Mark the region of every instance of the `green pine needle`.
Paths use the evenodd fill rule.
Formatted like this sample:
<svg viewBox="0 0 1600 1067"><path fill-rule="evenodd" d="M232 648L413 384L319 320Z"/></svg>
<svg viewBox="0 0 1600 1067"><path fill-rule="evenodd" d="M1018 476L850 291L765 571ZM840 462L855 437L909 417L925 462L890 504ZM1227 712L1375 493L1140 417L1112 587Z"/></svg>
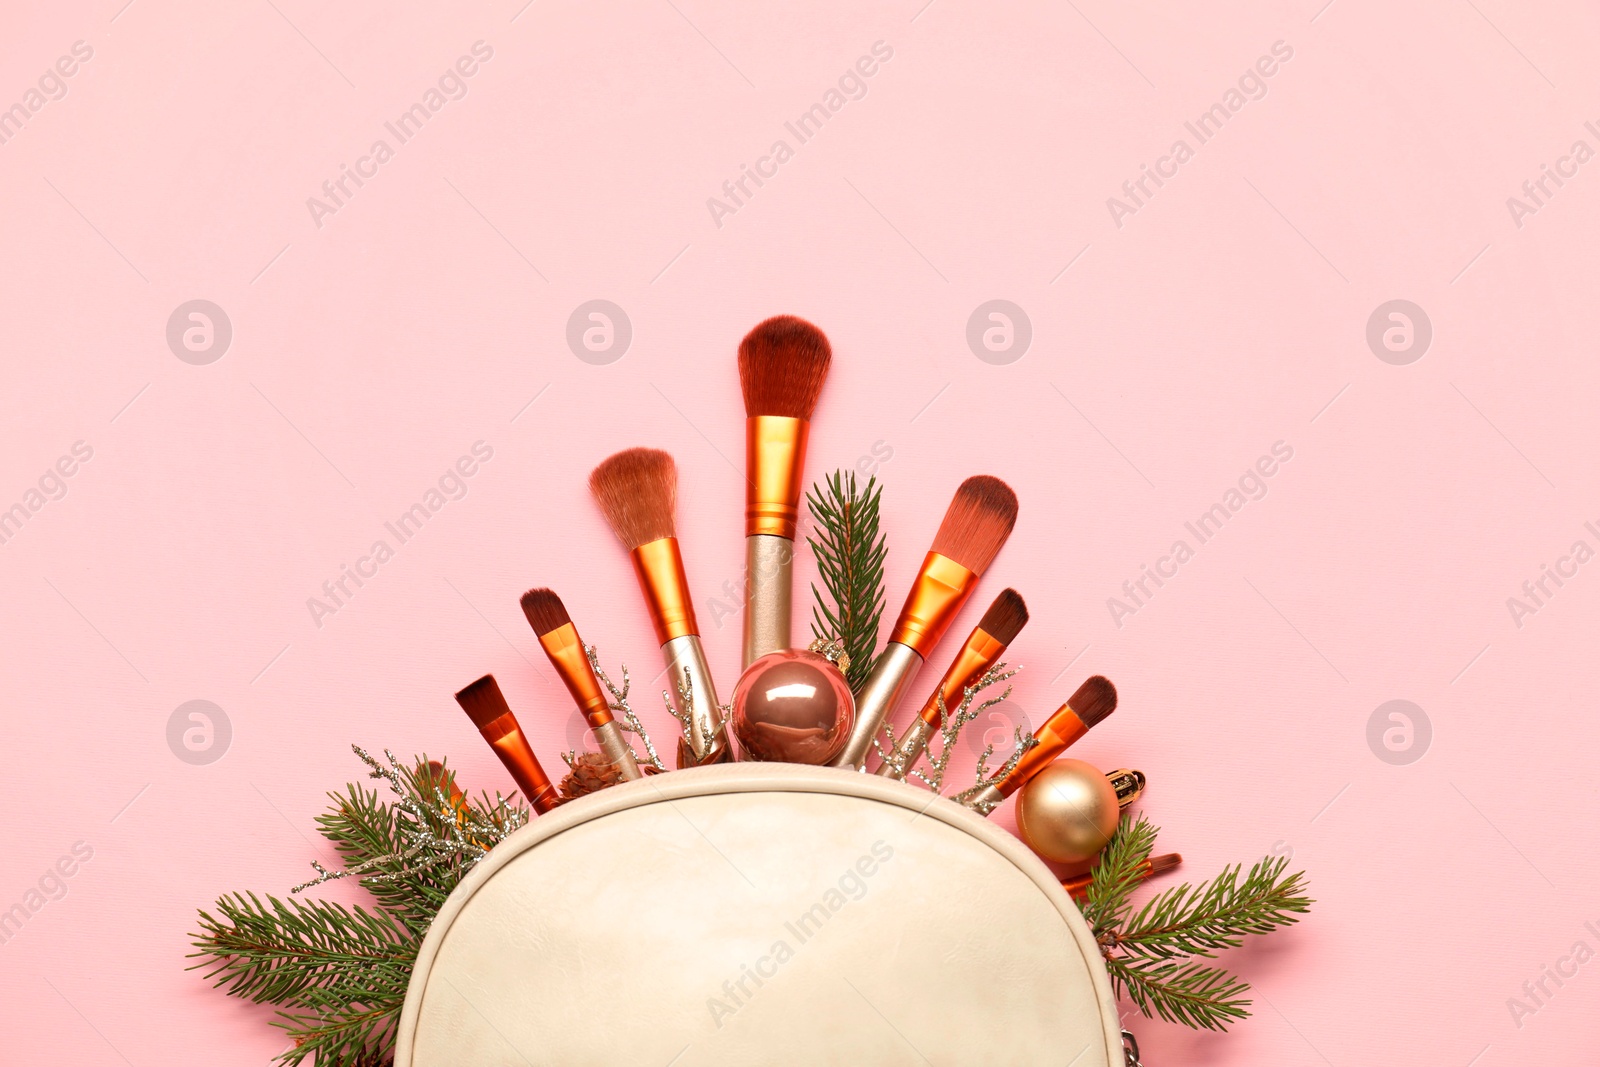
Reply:
<svg viewBox="0 0 1600 1067"><path fill-rule="evenodd" d="M1249 1016L1248 984L1220 968L1195 962L1192 957L1210 958L1220 951L1238 946L1250 934L1264 934L1296 922L1314 902L1304 894L1306 883L1303 871L1285 875L1287 857L1261 859L1240 879L1241 866L1232 866L1210 881L1165 890L1134 913L1130 897L1142 880L1140 867L1153 851L1158 829L1141 815L1136 821L1125 815L1095 868L1082 911L1100 946L1115 989L1134 1003L1143 1014L1197 1028L1219 1030Z"/></svg>
<svg viewBox="0 0 1600 1067"><path fill-rule="evenodd" d="M807 499L817 536L806 538L814 553L827 596L813 584L815 601L812 626L814 637L841 640L851 661L845 677L853 690L857 690L871 672L884 603L883 565L886 555L885 539L879 532L881 489L873 478L859 491L854 473L835 472L822 483L811 486Z"/></svg>

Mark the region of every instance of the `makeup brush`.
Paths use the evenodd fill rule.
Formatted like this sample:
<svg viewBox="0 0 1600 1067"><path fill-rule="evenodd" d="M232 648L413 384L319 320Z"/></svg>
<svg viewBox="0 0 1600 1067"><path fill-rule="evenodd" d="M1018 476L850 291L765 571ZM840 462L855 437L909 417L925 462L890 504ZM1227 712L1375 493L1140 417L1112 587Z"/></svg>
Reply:
<svg viewBox="0 0 1600 1067"><path fill-rule="evenodd" d="M457 693L454 697L491 746L535 811L540 814L548 813L560 803L558 791L540 765L494 677L486 674Z"/></svg>
<svg viewBox="0 0 1600 1067"><path fill-rule="evenodd" d="M1181 854L1164 854L1151 857L1136 867L1135 877L1141 882L1155 876L1175 870L1181 865L1182 859ZM1086 873L1075 877L1062 880L1062 885L1075 900L1082 901L1087 897L1089 888L1092 882L1092 873Z"/></svg>
<svg viewBox="0 0 1600 1067"><path fill-rule="evenodd" d="M915 719L911 723L895 752L877 768L877 775L904 779L924 752L928 739L942 726L939 701L942 697L945 710L953 715L964 698L965 690L985 674L997 662L1028 620L1028 612L1023 598L1013 589L1007 587L993 602Z"/></svg>
<svg viewBox="0 0 1600 1067"><path fill-rule="evenodd" d="M610 526L630 553L668 671L670 697L680 716L687 716L689 737L679 739L678 760L679 768L726 761L732 757L720 705L701 643L675 527L677 471L672 457L664 451L637 447L610 456L592 471L588 484ZM687 683L692 694L692 716L687 711L681 689Z"/></svg>
<svg viewBox="0 0 1600 1067"><path fill-rule="evenodd" d="M919 571L886 646L857 696L857 718L852 737L833 766L861 769L882 724L890 718L915 675L976 587L978 579L993 561L1013 529L1019 509L1016 495L1004 481L986 474L969 478L958 488Z"/></svg>
<svg viewBox="0 0 1600 1067"><path fill-rule="evenodd" d="M547 587L527 591L519 601L549 660L568 690L599 744L601 754L619 769L624 781L640 778L642 774L615 718L588 659L581 640L560 597Z"/></svg>
<svg viewBox="0 0 1600 1067"><path fill-rule="evenodd" d="M1028 751L1005 778L978 791L967 802L969 806L986 815L1023 785L1039 771L1048 766L1065 750L1113 712L1118 705L1115 686L1106 678L1096 675L1083 682L1070 698L1033 735L1040 743Z"/></svg>
<svg viewBox="0 0 1600 1067"><path fill-rule="evenodd" d="M743 641L743 668L770 652L788 649L791 644L792 568L803 468L810 420L832 359L828 338L814 325L794 316L782 315L764 320L746 335L738 349L738 367L746 410L746 599Z"/></svg>

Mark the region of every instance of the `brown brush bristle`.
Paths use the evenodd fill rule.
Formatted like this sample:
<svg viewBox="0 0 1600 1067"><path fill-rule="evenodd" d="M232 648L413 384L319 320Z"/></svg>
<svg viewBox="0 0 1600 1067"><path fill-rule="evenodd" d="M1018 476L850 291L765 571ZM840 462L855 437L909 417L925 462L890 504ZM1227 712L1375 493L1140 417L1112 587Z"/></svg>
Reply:
<svg viewBox="0 0 1600 1067"><path fill-rule="evenodd" d="M615 533L629 550L655 540L676 535L674 520L677 474L673 458L662 450L636 448L620 452L608 458L595 468L589 478L590 488Z"/></svg>
<svg viewBox="0 0 1600 1067"><path fill-rule="evenodd" d="M765 320L750 331L741 342L738 351L738 367L748 416L778 416L810 420L831 362L831 346L822 331L812 324L795 316L781 315Z"/></svg>
<svg viewBox="0 0 1600 1067"><path fill-rule="evenodd" d="M1181 855L1173 853L1154 856L1149 859L1151 876L1162 874L1178 868L1182 861Z"/></svg>
<svg viewBox="0 0 1600 1067"><path fill-rule="evenodd" d="M509 706L492 674L487 674L456 693L455 698L476 726L481 728L510 712Z"/></svg>
<svg viewBox="0 0 1600 1067"><path fill-rule="evenodd" d="M1018 503L1015 493L1006 483L992 476L980 475L966 479L959 487L935 536L932 549L980 575L988 568L1010 535L1017 517Z"/></svg>
<svg viewBox="0 0 1600 1067"><path fill-rule="evenodd" d="M525 592L520 600L524 614L535 631L541 637L569 623L570 617L558 595L548 588L537 588Z"/></svg>
<svg viewBox="0 0 1600 1067"><path fill-rule="evenodd" d="M1092 728L1114 711L1117 705L1117 694L1114 685L1105 677L1096 675L1083 682L1068 701L1068 705L1086 726Z"/></svg>
<svg viewBox="0 0 1600 1067"><path fill-rule="evenodd" d="M1001 643L1009 645L1030 618L1024 600L1014 589L1008 587L998 595L979 623L979 628Z"/></svg>

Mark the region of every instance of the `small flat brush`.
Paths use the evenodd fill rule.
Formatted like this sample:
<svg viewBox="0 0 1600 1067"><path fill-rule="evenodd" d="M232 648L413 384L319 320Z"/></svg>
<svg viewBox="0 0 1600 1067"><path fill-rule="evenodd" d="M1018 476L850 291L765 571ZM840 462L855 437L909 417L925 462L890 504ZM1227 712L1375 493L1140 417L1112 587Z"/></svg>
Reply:
<svg viewBox="0 0 1600 1067"><path fill-rule="evenodd" d="M857 696L857 720L848 744L833 766L862 768L878 731L892 715L913 678L973 592L978 581L1000 551L1013 529L1019 511L1016 495L1006 483L990 475L969 477L957 490L915 580L885 648Z"/></svg>
<svg viewBox="0 0 1600 1067"><path fill-rule="evenodd" d="M550 662L565 685L599 744L601 754L613 764L617 765L624 781L643 777L632 752L624 738L587 656L577 631L561 599L547 587L527 591L519 601Z"/></svg>
<svg viewBox="0 0 1600 1067"><path fill-rule="evenodd" d="M1108 679L1097 675L1086 680L1074 693L1033 735L1040 742L1025 754L1006 777L976 793L967 802L968 806L986 815L1095 726L1115 711L1118 699L1115 687Z"/></svg>
<svg viewBox="0 0 1600 1067"><path fill-rule="evenodd" d="M911 723L895 752L877 768L877 775L904 779L924 752L928 739L942 727L940 709L941 698L946 711L953 716L964 697L965 691L995 665L1029 619L1024 599L1013 589L1007 587L993 602L915 719Z"/></svg>
<svg viewBox="0 0 1600 1067"><path fill-rule="evenodd" d="M659 450L636 448L612 455L593 470L589 480L591 491L617 537L629 551L668 670L670 700L689 723L689 739L679 738L678 763L680 768L731 760L731 750L712 678L703 650L675 528L677 470L670 454ZM679 687L690 686L692 710L686 707Z"/></svg>
<svg viewBox="0 0 1600 1067"><path fill-rule="evenodd" d="M824 333L807 321L788 315L769 318L752 329L739 345L738 366L747 414L746 433L747 488L745 521L747 598L743 633L743 668L770 652L787 649L791 646L792 565L809 423L831 362L831 348Z"/></svg>
<svg viewBox="0 0 1600 1067"><path fill-rule="evenodd" d="M542 768L493 676L485 675L457 693L454 697L491 746L535 811L541 815L554 809L560 802L559 793Z"/></svg>

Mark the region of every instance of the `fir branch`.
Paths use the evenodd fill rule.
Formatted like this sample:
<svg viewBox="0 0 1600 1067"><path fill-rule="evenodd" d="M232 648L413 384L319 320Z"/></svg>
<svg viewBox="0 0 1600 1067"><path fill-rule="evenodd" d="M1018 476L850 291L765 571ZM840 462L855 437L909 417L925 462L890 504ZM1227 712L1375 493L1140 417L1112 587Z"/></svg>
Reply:
<svg viewBox="0 0 1600 1067"><path fill-rule="evenodd" d="M1303 894L1306 884L1303 872L1285 875L1287 857L1262 859L1240 880L1241 866L1228 867L1213 880L1166 890L1134 912L1130 897L1144 878L1142 866L1153 851L1158 829L1141 815L1136 822L1125 814L1095 868L1081 909L1094 934L1118 995L1126 995L1143 1014L1197 1028L1220 1030L1249 1016L1248 984L1223 969L1195 962L1194 957L1212 958L1220 950L1236 947L1249 935L1267 933L1296 921L1314 902Z"/></svg>
<svg viewBox="0 0 1600 1067"><path fill-rule="evenodd" d="M279 1019L274 1024L294 1035L293 1053L295 1058L279 1057L287 1063L298 1063L311 1056L316 1064L338 1064L344 1067L392 1067L397 1028L405 990L403 984L395 997L370 1004L354 1003L330 1005L315 1012L279 1012Z"/></svg>
<svg viewBox="0 0 1600 1067"><path fill-rule="evenodd" d="M820 484L813 484L806 498L817 536L806 538L814 553L827 597L814 584L813 635L819 638L841 640L851 661L846 680L855 691L871 673L884 603L883 563L886 557L886 543L878 528L882 489L874 477L859 491L854 472L836 471Z"/></svg>
<svg viewBox="0 0 1600 1067"><path fill-rule="evenodd" d="M1186 956L1214 956L1218 951L1239 946L1246 936L1264 934L1299 921L1297 916L1308 911L1312 900L1301 893L1305 886L1303 871L1284 876L1288 856L1260 859L1240 881L1240 865L1225 868L1217 878L1192 887L1187 883L1162 892L1121 925L1114 943L1121 952L1157 960Z"/></svg>
<svg viewBox="0 0 1600 1067"><path fill-rule="evenodd" d="M279 1007L277 1022L294 1040L278 1061L292 1066L314 1056L317 1067L376 1067L392 1058L396 1026L417 953L437 910L465 874L498 842L528 821L528 810L497 795L473 801L460 794L443 763L430 767L425 758L406 769L389 752L387 766L353 745L373 776L387 780L394 800L356 784L329 795L334 807L318 818L319 828L348 866L331 872L314 862L318 877L295 891L338 878L354 877L373 895L377 908L347 907L338 903L235 894L218 899L215 915L201 910L191 965L228 994Z"/></svg>
<svg viewBox="0 0 1600 1067"><path fill-rule="evenodd" d="M1202 1029L1225 1031L1228 1024L1248 1018L1251 1001L1242 997L1250 988L1248 984L1221 969L1192 962L1158 962L1115 956L1107 958L1107 968L1117 995L1126 995L1145 1016L1155 1015L1167 1021Z"/></svg>
<svg viewBox="0 0 1600 1067"><path fill-rule="evenodd" d="M1141 814L1136 823L1125 813L1099 858L1085 899L1081 905L1082 914L1099 940L1104 943L1122 922L1130 909L1129 897L1142 881L1140 865L1151 856L1158 829Z"/></svg>
<svg viewBox="0 0 1600 1067"><path fill-rule="evenodd" d="M269 895L264 902L253 893L225 895L216 902L219 918L201 910L196 956L204 956L202 976L231 995L262 1003L296 1003L317 986L347 982L362 986L386 984L385 979L399 979L402 991L422 937L384 912L323 901L282 900Z"/></svg>

